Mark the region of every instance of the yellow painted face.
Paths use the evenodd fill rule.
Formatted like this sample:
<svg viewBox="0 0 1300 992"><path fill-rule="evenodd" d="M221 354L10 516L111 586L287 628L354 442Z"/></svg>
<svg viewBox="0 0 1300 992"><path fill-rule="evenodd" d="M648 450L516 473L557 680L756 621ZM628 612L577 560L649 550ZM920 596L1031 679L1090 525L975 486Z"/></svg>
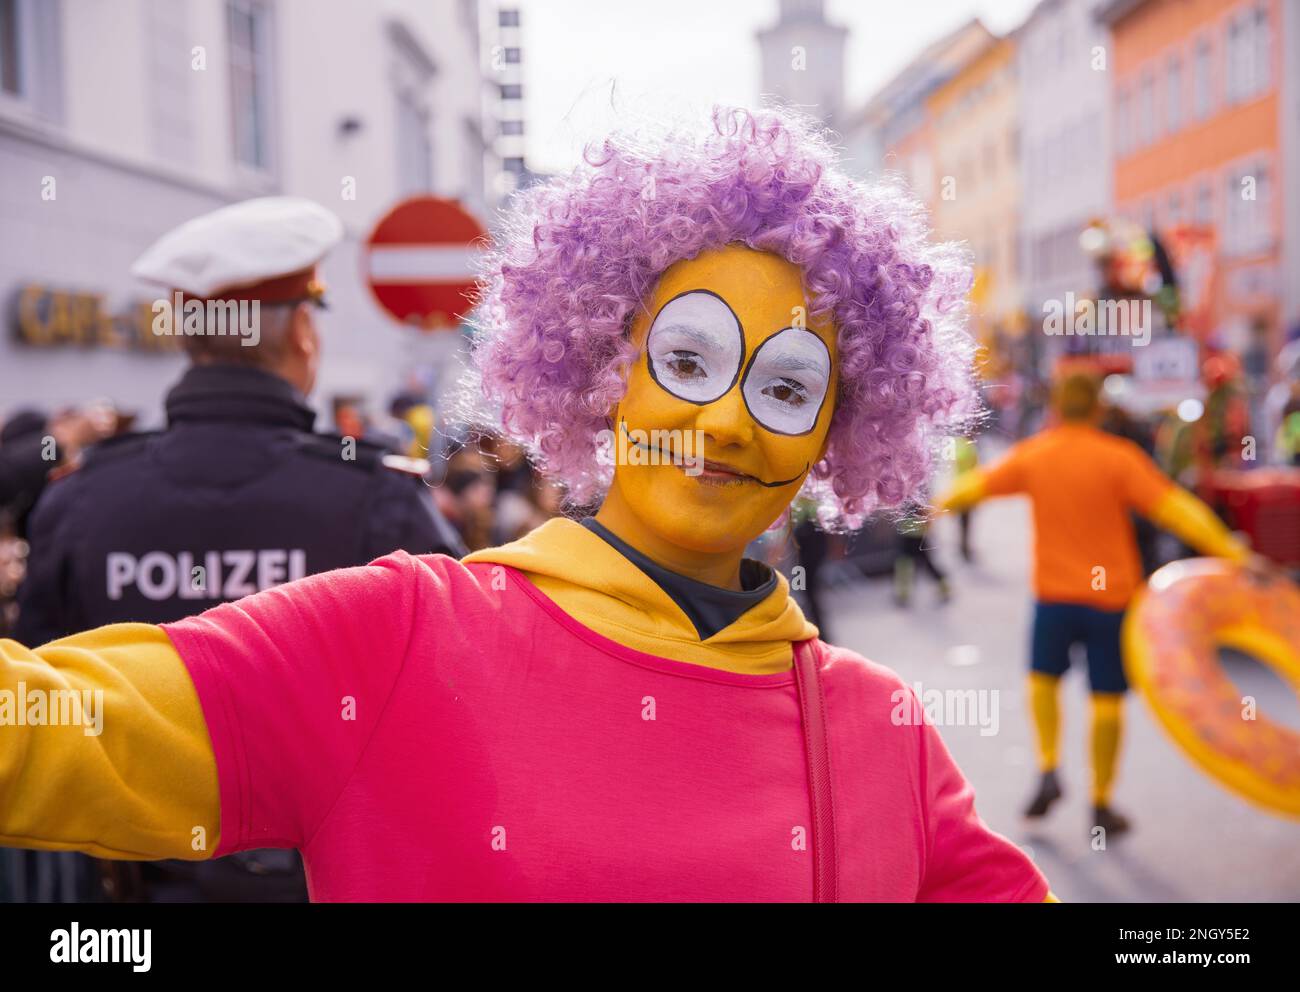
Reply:
<svg viewBox="0 0 1300 992"><path fill-rule="evenodd" d="M674 265L663 274L648 305L632 325L632 340L640 350L613 422L618 453L613 484L639 521L670 543L699 552L735 551L765 531L790 504L813 464L824 455L836 398L837 356L834 329L829 320L810 318L800 268L777 255L731 244Z"/></svg>

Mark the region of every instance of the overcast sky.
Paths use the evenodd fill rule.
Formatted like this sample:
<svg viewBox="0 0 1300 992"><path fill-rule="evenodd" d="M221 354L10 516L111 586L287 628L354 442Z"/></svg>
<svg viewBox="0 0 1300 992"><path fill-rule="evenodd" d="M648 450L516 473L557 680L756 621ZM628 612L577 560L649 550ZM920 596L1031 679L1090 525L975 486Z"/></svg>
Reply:
<svg viewBox="0 0 1300 992"><path fill-rule="evenodd" d="M759 61L755 31L776 22L777 0L517 0L522 16L530 164L546 172L575 165L583 143L605 131L618 116L615 106L702 107L715 102L753 104L759 96ZM977 15L998 34L1017 26L1038 0L827 0L828 19L850 28L846 65L849 106L861 103L926 44ZM611 88L617 93L611 107Z"/></svg>

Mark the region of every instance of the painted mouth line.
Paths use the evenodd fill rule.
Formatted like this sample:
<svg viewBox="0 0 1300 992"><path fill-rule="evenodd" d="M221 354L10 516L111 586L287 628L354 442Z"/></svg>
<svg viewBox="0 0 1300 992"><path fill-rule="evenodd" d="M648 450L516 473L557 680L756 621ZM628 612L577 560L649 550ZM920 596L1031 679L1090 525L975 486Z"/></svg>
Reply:
<svg viewBox="0 0 1300 992"><path fill-rule="evenodd" d="M801 480L811 466L806 465L804 470L797 476L787 480L771 481L765 481L758 479L753 479L757 484L766 488L778 488L796 483Z"/></svg>
<svg viewBox="0 0 1300 992"><path fill-rule="evenodd" d="M806 464L804 469L796 476L790 479L769 482L739 471L724 463L714 462L706 459L703 464L704 472L714 472L714 477L707 479L698 474L690 476L709 484L729 484L726 480L717 478L721 475L731 475L737 483L751 482L766 488L779 488L800 481L809 470L811 464ZM668 463L689 475L686 465L664 455L662 449L634 440L629 434L624 420L620 420L620 428L629 444L641 450L658 455Z"/></svg>

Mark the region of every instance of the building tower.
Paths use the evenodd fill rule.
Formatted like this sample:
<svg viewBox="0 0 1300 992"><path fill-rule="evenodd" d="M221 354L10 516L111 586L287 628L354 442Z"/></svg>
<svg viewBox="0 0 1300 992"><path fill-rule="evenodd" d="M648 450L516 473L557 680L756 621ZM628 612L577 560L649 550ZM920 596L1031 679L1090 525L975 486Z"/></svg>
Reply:
<svg viewBox="0 0 1300 992"><path fill-rule="evenodd" d="M523 53L520 10L511 4L498 6L489 4L484 6L491 21L485 32L487 72L490 83L487 113L488 126L494 129L489 152L489 199L499 204L516 190L528 184L533 179L525 159L525 129Z"/></svg>
<svg viewBox="0 0 1300 992"><path fill-rule="evenodd" d="M824 0L779 0L779 16L775 25L758 31L761 59L761 87L763 96L774 96L783 102L813 115L835 128L843 121L845 49L848 31L845 27L830 23L825 19Z"/></svg>

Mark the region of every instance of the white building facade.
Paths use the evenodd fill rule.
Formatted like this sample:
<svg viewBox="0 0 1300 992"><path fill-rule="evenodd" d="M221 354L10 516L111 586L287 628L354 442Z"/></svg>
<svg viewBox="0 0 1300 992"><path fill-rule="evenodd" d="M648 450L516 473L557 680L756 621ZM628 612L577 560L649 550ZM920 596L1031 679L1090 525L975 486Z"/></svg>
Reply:
<svg viewBox="0 0 1300 992"><path fill-rule="evenodd" d="M1094 16L1105 0L1042 0L1017 32L1021 115L1021 269L1031 334L1040 329L1044 301L1063 299L1065 293L1085 294L1095 289L1096 275L1092 262L1080 247L1079 236L1091 219L1111 212L1112 178L1110 139L1110 55L1105 27ZM1051 360L1050 349L1044 349L1042 359ZM1060 342L1058 338L1042 338L1045 343Z"/></svg>
<svg viewBox="0 0 1300 992"><path fill-rule="evenodd" d="M0 415L22 405L51 409L100 397L139 412L142 425L159 423L162 396L184 366L181 357L150 339L139 308L159 291L130 279L131 262L161 233L195 215L245 197L282 193L310 197L339 214L347 239L324 264L330 309L319 317L325 351L315 401L322 411L338 396L364 396L379 406L423 364L437 361L451 341L394 324L372 301L361 271L359 247L376 220L407 195L426 193L456 198L488 224L495 201L494 155L483 125L486 77L478 0L113 0L0 0L0 240Z"/></svg>

